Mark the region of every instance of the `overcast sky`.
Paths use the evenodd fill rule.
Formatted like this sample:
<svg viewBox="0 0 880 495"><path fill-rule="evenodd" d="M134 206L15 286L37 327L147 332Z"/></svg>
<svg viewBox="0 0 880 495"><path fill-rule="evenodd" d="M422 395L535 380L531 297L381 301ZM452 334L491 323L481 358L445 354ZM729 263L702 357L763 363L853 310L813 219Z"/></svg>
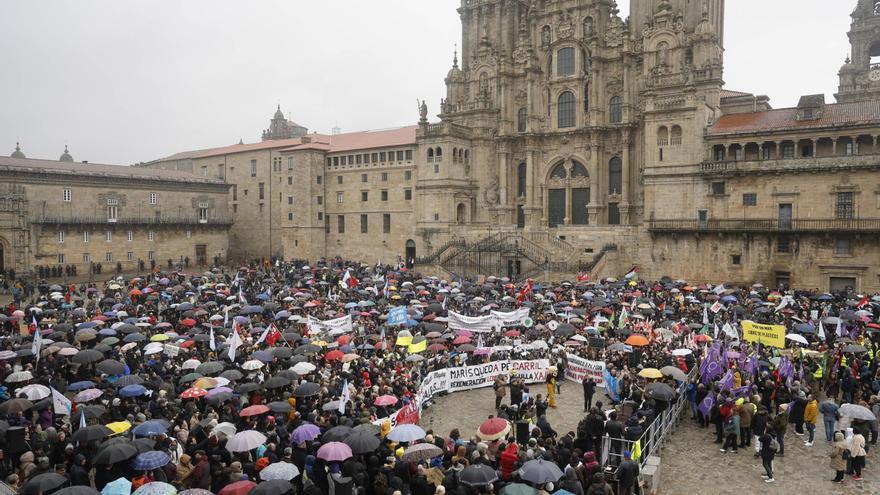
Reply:
<svg viewBox="0 0 880 495"><path fill-rule="evenodd" d="M297 122L313 131L328 133L337 122L344 132L414 124L418 118L416 99L426 98L431 116L437 113L440 98L445 96L444 76L451 65L454 44L460 42L459 0L258 0L159 0L141 1L97 0L1 1L0 13L0 154L10 154L19 138L28 157L57 159L67 142L76 160L125 164L154 159L180 151L258 140L277 104ZM730 89L768 94L775 108L794 105L800 95L824 92L829 102L837 86L837 73L850 49L846 35L856 0L731 0L726 3L725 78ZM628 14L627 0L621 0L622 15Z"/></svg>

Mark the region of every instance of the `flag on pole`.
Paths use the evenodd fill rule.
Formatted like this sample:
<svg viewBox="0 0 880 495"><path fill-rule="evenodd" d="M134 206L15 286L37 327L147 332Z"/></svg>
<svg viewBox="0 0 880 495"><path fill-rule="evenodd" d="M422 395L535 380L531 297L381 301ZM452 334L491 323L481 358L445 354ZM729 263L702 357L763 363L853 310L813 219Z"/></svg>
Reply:
<svg viewBox="0 0 880 495"><path fill-rule="evenodd" d="M845 333L841 319L838 319L838 321L836 331L836 335L839 337L843 337Z"/></svg>
<svg viewBox="0 0 880 495"><path fill-rule="evenodd" d="M730 323L726 322L723 327L722 330L726 335L734 339L736 339L739 337L738 333L733 327Z"/></svg>
<svg viewBox="0 0 880 495"><path fill-rule="evenodd" d="M256 345L258 345L265 341L269 335L270 329L273 325L268 325L263 331L255 344Z"/></svg>
<svg viewBox="0 0 880 495"><path fill-rule="evenodd" d="M52 393L53 409L55 414L60 415L71 415L72 405L71 401L55 389L51 388Z"/></svg>
<svg viewBox="0 0 880 495"><path fill-rule="evenodd" d="M81 408L77 411L80 413L80 418L79 429L83 428L87 426L85 415L85 411Z"/></svg>
<svg viewBox="0 0 880 495"><path fill-rule="evenodd" d="M822 341L826 341L826 336L823 324L821 320L819 322L818 332L818 336Z"/></svg>
<svg viewBox="0 0 880 495"><path fill-rule="evenodd" d="M216 351L216 346L214 334L214 327L212 326L210 327L209 342L209 347L212 351Z"/></svg>
<svg viewBox="0 0 880 495"><path fill-rule="evenodd" d="M41 346L42 348L42 336L40 331L36 320L34 315L32 315L32 324L35 329L33 336L32 348L32 352L35 357L36 361L39 361Z"/></svg>
<svg viewBox="0 0 880 495"><path fill-rule="evenodd" d="M703 312L702 322L704 325L708 325L709 321L708 312L708 307L707 303L704 303Z"/></svg>
<svg viewBox="0 0 880 495"><path fill-rule="evenodd" d="M235 361L236 353L237 350L243 343L238 332L238 327L237 323L234 323L232 331L232 335L230 338L229 349L228 354L230 361Z"/></svg>
<svg viewBox="0 0 880 495"><path fill-rule="evenodd" d="M347 402L350 400L350 395L348 383L347 378L344 382L340 398L338 410L340 414L344 414Z"/></svg>
<svg viewBox="0 0 880 495"><path fill-rule="evenodd" d="M714 333L713 338L716 339L718 338L719 332L719 328L716 322L714 325Z"/></svg>
<svg viewBox="0 0 880 495"><path fill-rule="evenodd" d="M274 346L279 339L282 338L281 332L278 329L276 325L273 322L270 326L270 330L266 339L270 346Z"/></svg>

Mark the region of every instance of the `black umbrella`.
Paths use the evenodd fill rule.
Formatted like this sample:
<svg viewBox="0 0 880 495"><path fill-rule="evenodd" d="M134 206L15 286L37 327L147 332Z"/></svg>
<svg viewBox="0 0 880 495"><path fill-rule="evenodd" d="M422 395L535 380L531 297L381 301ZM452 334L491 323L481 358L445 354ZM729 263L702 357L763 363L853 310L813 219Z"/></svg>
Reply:
<svg viewBox="0 0 880 495"><path fill-rule="evenodd" d="M354 455L365 454L374 451L381 443L378 437L368 432L361 430L363 431L353 432L342 441L350 447Z"/></svg>
<svg viewBox="0 0 880 495"><path fill-rule="evenodd" d="M379 435L380 429L378 426L371 423L364 423L359 425L358 425L353 428L353 433L366 432L372 435Z"/></svg>
<svg viewBox="0 0 880 495"><path fill-rule="evenodd" d="M276 479L272 480L264 481L259 484L250 491L249 495L282 495L292 491L292 486L289 481Z"/></svg>
<svg viewBox="0 0 880 495"><path fill-rule="evenodd" d="M669 402L675 398L675 392L668 384L657 382L646 385L646 395L650 398Z"/></svg>
<svg viewBox="0 0 880 495"><path fill-rule="evenodd" d="M124 373L126 368L125 364L119 361L111 359L106 359L100 362L96 367L99 371L101 371L110 375L120 375Z"/></svg>
<svg viewBox="0 0 880 495"><path fill-rule="evenodd" d="M111 444L104 444L98 451L92 459L92 462L96 464L113 464L131 459L139 454L137 447L128 442L115 442Z"/></svg>
<svg viewBox="0 0 880 495"><path fill-rule="evenodd" d="M76 430L70 437L72 441L79 442L88 442L102 439L114 433L111 429L103 425L90 425Z"/></svg>
<svg viewBox="0 0 880 495"><path fill-rule="evenodd" d="M336 426L326 431L322 436L322 442L326 443L334 441L340 442L352 434L352 428L347 426Z"/></svg>
<svg viewBox="0 0 880 495"><path fill-rule="evenodd" d="M182 376L178 381L179 384L189 383L203 377L204 376L200 373L189 373L187 374Z"/></svg>
<svg viewBox="0 0 880 495"><path fill-rule="evenodd" d="M219 376L227 379L231 381L237 381L241 379L244 375L238 370L234 369L230 369L222 372Z"/></svg>
<svg viewBox="0 0 880 495"><path fill-rule="evenodd" d="M123 338L123 341L127 343L138 343L147 340L147 337L140 333L130 333Z"/></svg>
<svg viewBox="0 0 880 495"><path fill-rule="evenodd" d="M289 403L285 401L275 401L267 404L267 407L272 411L279 414L286 414L291 411L291 407Z"/></svg>
<svg viewBox="0 0 880 495"><path fill-rule="evenodd" d="M572 335L577 331L573 325L567 323L563 323L558 326L554 332L557 335L563 337L567 337Z"/></svg>
<svg viewBox="0 0 880 495"><path fill-rule="evenodd" d="M283 377L289 379L287 380L296 381L299 379L299 375L295 372L293 370L287 369L279 372L275 375L278 376Z"/></svg>
<svg viewBox="0 0 880 495"><path fill-rule="evenodd" d="M195 371L204 375L208 375L220 373L226 366L221 362L213 361L209 361L200 364Z"/></svg>
<svg viewBox="0 0 880 495"><path fill-rule="evenodd" d="M130 385L139 385L144 383L144 380L138 375L133 374L131 375L125 375L116 380L114 384L117 388L121 388Z"/></svg>
<svg viewBox="0 0 880 495"><path fill-rule="evenodd" d="M867 352L867 348L861 345L855 344L850 344L843 347L843 352L848 353L862 353Z"/></svg>
<svg viewBox="0 0 880 495"><path fill-rule="evenodd" d="M296 354L315 354L321 351L321 349L319 346L311 344L306 344L298 347L294 352Z"/></svg>
<svg viewBox="0 0 880 495"><path fill-rule="evenodd" d="M285 387L290 385L291 381L285 377L279 376L275 376L270 378L263 384L266 389L272 389Z"/></svg>
<svg viewBox="0 0 880 495"><path fill-rule="evenodd" d="M273 356L278 359L286 359L290 358L293 354L293 349L289 347L277 347L270 350Z"/></svg>
<svg viewBox="0 0 880 495"><path fill-rule="evenodd" d="M293 395L296 397L306 397L310 396L315 395L320 392L320 387L317 383L309 382L303 382L294 390Z"/></svg>
<svg viewBox="0 0 880 495"><path fill-rule="evenodd" d="M299 362L303 362L308 361L308 357L304 355L295 355L290 358L289 358L288 362L292 364L295 364Z"/></svg>
<svg viewBox="0 0 880 495"><path fill-rule="evenodd" d="M12 414L22 412L26 410L30 409L35 405L30 400L19 398L8 400L0 404L0 413L5 414Z"/></svg>
<svg viewBox="0 0 880 495"><path fill-rule="evenodd" d="M103 358L103 354L100 352L93 349L85 349L80 351L71 358L72 362L80 364L86 364L98 361Z"/></svg>
<svg viewBox="0 0 880 495"><path fill-rule="evenodd" d="M234 395L230 392L220 392L213 395L206 397L206 401L210 404L214 405L218 405L230 400Z"/></svg>
<svg viewBox="0 0 880 495"><path fill-rule="evenodd" d="M244 383L237 386L236 390L241 393L247 393L255 391L260 389L261 385L251 382L248 383Z"/></svg>
<svg viewBox="0 0 880 495"><path fill-rule="evenodd" d="M78 408L78 412L85 415L86 418L91 419L96 419L104 415L106 411L105 406L97 405L81 406L81 404ZM79 415L77 415L75 419L79 419Z"/></svg>
<svg viewBox="0 0 880 495"><path fill-rule="evenodd" d="M36 495L45 493L56 489L63 486L68 483L68 479L64 476L54 473L45 473L33 477L22 486L19 492L22 495Z"/></svg>
<svg viewBox="0 0 880 495"><path fill-rule="evenodd" d="M482 464L477 464L465 468L461 471L459 479L463 484L471 486L478 486L487 485L497 480L498 478L496 471L488 465Z"/></svg>

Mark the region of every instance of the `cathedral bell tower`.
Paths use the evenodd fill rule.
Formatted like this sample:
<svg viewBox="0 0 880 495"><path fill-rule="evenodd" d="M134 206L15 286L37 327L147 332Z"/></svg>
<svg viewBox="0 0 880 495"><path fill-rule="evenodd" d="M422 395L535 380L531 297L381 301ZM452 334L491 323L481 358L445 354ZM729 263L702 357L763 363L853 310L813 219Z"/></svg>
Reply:
<svg viewBox="0 0 880 495"><path fill-rule="evenodd" d="M840 82L838 92L835 96L839 102L845 102L875 100L880 98L880 0L859 0L857 7L851 15L853 20L848 35L851 46L851 52L839 73Z"/></svg>

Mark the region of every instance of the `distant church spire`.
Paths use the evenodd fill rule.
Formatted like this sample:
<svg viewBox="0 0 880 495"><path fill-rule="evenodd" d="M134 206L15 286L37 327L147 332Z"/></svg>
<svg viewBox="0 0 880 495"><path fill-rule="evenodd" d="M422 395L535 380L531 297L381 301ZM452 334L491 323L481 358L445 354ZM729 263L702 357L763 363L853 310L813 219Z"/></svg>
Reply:
<svg viewBox="0 0 880 495"><path fill-rule="evenodd" d="M25 154L21 151L20 144L17 140L15 150L11 155L12 158L26 158Z"/></svg>
<svg viewBox="0 0 880 495"><path fill-rule="evenodd" d="M453 68L458 68L457 48L457 44L455 44L454 55Z"/></svg>

